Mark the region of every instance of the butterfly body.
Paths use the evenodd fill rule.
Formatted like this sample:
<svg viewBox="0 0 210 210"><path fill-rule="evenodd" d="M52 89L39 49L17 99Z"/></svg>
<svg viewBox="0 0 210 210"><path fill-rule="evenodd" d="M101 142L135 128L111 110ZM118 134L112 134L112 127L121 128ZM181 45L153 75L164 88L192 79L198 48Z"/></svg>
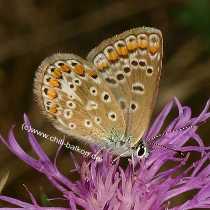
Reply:
<svg viewBox="0 0 210 210"><path fill-rule="evenodd" d="M87 143L95 143L112 150L114 153L119 154L125 153L125 156L129 156L137 151L135 146L140 141L148 126L156 97L158 88L161 68L162 52L162 36L160 31L156 29L143 27L130 30L105 41L91 51L85 60L73 54L56 54L44 60L40 66L36 74L34 91L43 112L52 122L55 127L66 134L77 138Z"/></svg>

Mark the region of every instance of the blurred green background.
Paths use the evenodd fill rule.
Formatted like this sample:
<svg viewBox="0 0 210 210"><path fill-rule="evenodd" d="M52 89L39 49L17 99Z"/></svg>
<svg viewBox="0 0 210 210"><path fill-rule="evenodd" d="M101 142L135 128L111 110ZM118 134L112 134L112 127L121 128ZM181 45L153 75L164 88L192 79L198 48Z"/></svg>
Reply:
<svg viewBox="0 0 210 210"><path fill-rule="evenodd" d="M61 133L55 130L52 126L42 115L33 99L32 91L34 74L41 61L46 57L57 52L69 52L77 54L85 58L89 51L104 39L134 27L145 26L157 27L162 31L164 39L164 55L162 76L160 84L160 90L157 105L153 117L153 119L164 105L175 96L184 104L191 106L194 115L198 114L202 109L210 94L210 0L191 0L187 1L179 0L91 0L87 1L57 0L0 0L0 126L0 132L5 138L12 124L16 124L16 135L21 145L30 153L31 149L28 144L21 127L24 112L28 114L34 127L49 134L62 137ZM28 201L30 201L22 184L26 184L40 202L46 202L45 197L57 197L59 194L44 177L24 164L9 152L4 146L0 146L0 174L9 169L10 175L3 193ZM68 175L72 167L68 151L63 151L59 158L59 167ZM47 153L53 158L58 146L37 137ZM210 140L210 122L201 128L200 133L208 146ZM72 174L70 178L74 179L76 175Z"/></svg>

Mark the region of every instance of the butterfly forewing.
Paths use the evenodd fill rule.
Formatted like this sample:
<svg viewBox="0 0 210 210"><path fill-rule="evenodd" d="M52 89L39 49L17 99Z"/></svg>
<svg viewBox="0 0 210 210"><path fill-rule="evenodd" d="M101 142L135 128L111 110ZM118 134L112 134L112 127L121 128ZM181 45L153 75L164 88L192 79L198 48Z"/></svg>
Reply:
<svg viewBox="0 0 210 210"><path fill-rule="evenodd" d="M73 136L82 140L88 143L92 142L102 144L108 133L114 128L123 133L125 129L125 123L123 113L116 99L111 90L102 78L94 65L73 54L55 54L42 62L36 75L34 91L40 105L41 105L43 112L53 123L55 127L70 136Z"/></svg>
<svg viewBox="0 0 210 210"><path fill-rule="evenodd" d="M159 30L152 28L141 27L127 31L114 37L104 41L90 52L87 59L94 64L101 73L102 76L108 85L120 105L122 110L124 110L124 118L126 121L126 134L134 137L133 144L141 138L148 126L158 90L162 61L162 36Z"/></svg>

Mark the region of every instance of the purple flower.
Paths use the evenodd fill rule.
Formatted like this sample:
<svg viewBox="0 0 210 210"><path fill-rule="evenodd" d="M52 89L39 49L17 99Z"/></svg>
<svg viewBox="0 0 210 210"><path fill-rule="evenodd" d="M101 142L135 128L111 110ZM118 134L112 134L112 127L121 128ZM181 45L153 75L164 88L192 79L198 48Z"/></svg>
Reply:
<svg viewBox="0 0 210 210"><path fill-rule="evenodd" d="M86 210L159 210L163 209L178 210L183 210L197 208L210 208L210 165L206 163L210 156L209 147L205 147L202 140L196 131L201 123L206 121L210 116L210 112L208 112L210 101L208 101L204 109L198 117L191 117L191 109L186 106L182 106L176 98L168 104L167 104L148 131L144 138L147 139L154 137L158 134L171 110L174 105L178 106L179 115L164 129L168 133L156 140L158 144L167 146L185 153L185 157L180 156L172 150L155 147L151 152L148 158L132 162L130 159L126 168L121 167L118 161L111 163L115 156L106 151L100 153L104 161L98 162L91 159L84 159L80 165L73 157L76 170L80 174L80 179L73 182L61 173L56 166L55 160L54 164L43 151L32 133L28 133L28 139L33 149L38 156L38 160L30 156L19 146L11 128L7 141L0 137L1 141L7 146L9 150L26 163L44 175L63 194L63 198L67 200L68 204L66 208L62 207L41 207L36 201L31 192L28 192L31 198L31 203L27 203L11 197L0 195L0 200L6 201L18 207L14 209L41 210L41 209L54 210L63 210L68 209L75 210L81 207ZM169 204L171 199L184 193L192 190L196 190L191 199L173 207ZM194 162L190 165L186 163L191 155L196 152L200 154L200 159ZM169 161L175 162L175 166L163 170L159 170ZM190 125L188 128L178 132L168 132ZM25 114L24 119L26 124L30 127L30 122ZM195 142L197 146L189 146L185 143L190 142ZM6 210L15 208L0 208Z"/></svg>

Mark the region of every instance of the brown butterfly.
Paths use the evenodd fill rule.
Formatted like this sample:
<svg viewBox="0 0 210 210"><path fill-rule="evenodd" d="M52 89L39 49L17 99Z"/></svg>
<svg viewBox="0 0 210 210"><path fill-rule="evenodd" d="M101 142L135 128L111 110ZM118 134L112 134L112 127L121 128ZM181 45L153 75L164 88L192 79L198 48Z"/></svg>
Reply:
<svg viewBox="0 0 210 210"><path fill-rule="evenodd" d="M55 54L45 59L40 66L36 74L34 89L35 94L44 114L46 115L57 129L70 136L72 136L87 143L94 143L111 150L116 154L124 156L136 155L141 158L148 156L148 147L146 143L142 138L148 126L153 109L156 100L161 72L163 51L163 41L161 32L158 29L146 27L138 27L115 36L104 41L91 51L85 60L74 54Z"/></svg>

